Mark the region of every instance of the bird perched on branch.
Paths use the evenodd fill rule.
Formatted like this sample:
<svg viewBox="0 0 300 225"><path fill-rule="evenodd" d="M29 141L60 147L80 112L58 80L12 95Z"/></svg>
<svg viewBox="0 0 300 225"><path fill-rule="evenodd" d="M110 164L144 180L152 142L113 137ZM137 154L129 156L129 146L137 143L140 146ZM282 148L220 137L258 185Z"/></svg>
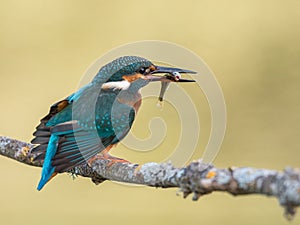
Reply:
<svg viewBox="0 0 300 225"><path fill-rule="evenodd" d="M91 82L73 94L51 106L49 113L41 120L34 133L35 138L30 142L38 145L32 150L39 153L36 160L44 160L43 165L41 178L37 188L40 191L48 181L58 173L67 171L85 162L90 162L97 158L104 158L113 161L127 161L112 156L108 153L111 148L126 136L129 131L136 116L142 101L140 89L150 83L155 81L168 82L186 82L194 80L179 79L172 74L177 73L196 73L192 71L176 68L156 66L148 60L137 56L125 56L116 59L108 64L102 67ZM167 76L156 75L159 73L167 73Z"/></svg>

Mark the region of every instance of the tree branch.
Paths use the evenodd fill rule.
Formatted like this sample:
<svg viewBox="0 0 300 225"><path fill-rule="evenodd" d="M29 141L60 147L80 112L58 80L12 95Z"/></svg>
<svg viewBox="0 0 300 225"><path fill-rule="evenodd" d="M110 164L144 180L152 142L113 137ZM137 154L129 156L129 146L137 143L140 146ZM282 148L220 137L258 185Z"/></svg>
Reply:
<svg viewBox="0 0 300 225"><path fill-rule="evenodd" d="M94 183L98 184L106 180L125 182L163 188L178 187L185 197L193 193L193 200L198 200L199 197L214 191L218 191L227 192L233 195L258 194L276 197L279 201L280 205L284 207L285 211L285 215L288 219L292 219L296 212L296 207L300 206L300 171L297 169L287 168L283 171L278 171L263 169L259 169L247 167L219 169L210 164L203 163L199 160L191 163L187 166L182 168L176 168L170 163L164 163L160 164L151 162L141 165L126 163L113 163L108 160L94 160L91 165L84 164L69 171L73 174L91 178ZM34 145L6 137L0 137L0 154L23 163L33 166L42 166L42 161L33 161L36 155L30 151Z"/></svg>

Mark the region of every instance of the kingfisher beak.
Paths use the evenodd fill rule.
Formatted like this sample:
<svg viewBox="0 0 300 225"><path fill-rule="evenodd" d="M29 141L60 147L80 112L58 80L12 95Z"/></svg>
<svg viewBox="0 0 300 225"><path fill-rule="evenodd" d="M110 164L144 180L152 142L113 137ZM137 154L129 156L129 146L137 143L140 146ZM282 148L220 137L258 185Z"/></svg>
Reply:
<svg viewBox="0 0 300 225"><path fill-rule="evenodd" d="M181 73L185 73L196 74L197 72L189 70L178 68L166 67L156 66L156 70L152 71L152 74L159 73L167 73L171 74L175 72Z"/></svg>
<svg viewBox="0 0 300 225"><path fill-rule="evenodd" d="M193 80L185 79L181 78L180 74L183 73L195 74L198 73L190 70L189 70L178 68L167 67L155 66L155 70L153 70L148 76L147 74L147 79L149 79L151 81L173 82L195 82L195 80ZM154 75L152 74L157 74L159 73L165 73L165 75L164 76L160 76Z"/></svg>

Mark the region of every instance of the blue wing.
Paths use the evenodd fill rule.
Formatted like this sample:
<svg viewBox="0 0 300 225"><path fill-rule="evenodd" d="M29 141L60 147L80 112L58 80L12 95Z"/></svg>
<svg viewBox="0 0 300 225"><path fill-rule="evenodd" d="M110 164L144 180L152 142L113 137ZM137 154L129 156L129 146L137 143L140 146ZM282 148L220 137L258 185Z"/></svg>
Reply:
<svg viewBox="0 0 300 225"><path fill-rule="evenodd" d="M114 144L120 141L129 131L134 119L135 115L134 109L128 105L122 104L117 101L117 93L113 91L98 91L90 89L80 92L80 96L76 93L65 99L53 105L50 109L49 114L42 119L40 125L36 128L35 137L31 143L39 145L32 150L40 153L36 159L44 159L41 181L38 186L39 191L44 186L51 177L54 172L63 172L68 170L83 163L106 148L109 144Z"/></svg>

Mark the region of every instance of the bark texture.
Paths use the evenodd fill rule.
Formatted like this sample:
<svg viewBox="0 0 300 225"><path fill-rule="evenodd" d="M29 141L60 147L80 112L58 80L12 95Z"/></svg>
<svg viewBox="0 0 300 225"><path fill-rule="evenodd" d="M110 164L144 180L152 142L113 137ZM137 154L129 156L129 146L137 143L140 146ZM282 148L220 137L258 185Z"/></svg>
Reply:
<svg viewBox="0 0 300 225"><path fill-rule="evenodd" d="M292 219L296 212L296 208L300 205L300 169L286 168L282 171L244 167L217 168L210 164L206 164L199 160L191 163L185 167L179 168L174 167L171 163L164 163L160 164L152 162L141 165L117 162L113 163L108 160L99 160L92 161L92 165L84 164L69 171L71 173L77 176L89 177L96 184L109 180L150 186L155 187L168 188L177 187L182 192L184 197L193 194L192 200L198 200L200 196L217 191L227 192L233 195L258 194L276 197L279 201L280 205L285 208L285 215L288 219ZM33 166L42 166L42 162L32 160L37 156L31 150L34 145L7 137L0 137L0 154L23 163Z"/></svg>

